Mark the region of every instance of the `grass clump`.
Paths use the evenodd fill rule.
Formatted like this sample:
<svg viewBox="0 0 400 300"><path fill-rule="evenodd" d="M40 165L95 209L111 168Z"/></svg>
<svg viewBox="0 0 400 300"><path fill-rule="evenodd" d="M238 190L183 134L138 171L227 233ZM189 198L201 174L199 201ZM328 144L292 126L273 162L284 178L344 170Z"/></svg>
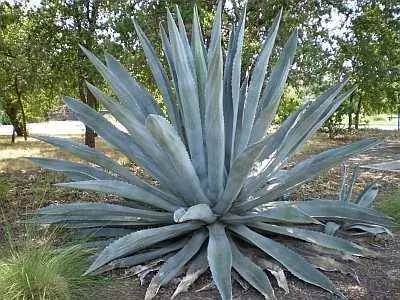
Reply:
<svg viewBox="0 0 400 300"><path fill-rule="evenodd" d="M5 197L7 194L10 187L10 183L8 179L4 177L0 176L0 199Z"/></svg>
<svg viewBox="0 0 400 300"><path fill-rule="evenodd" d="M395 190L386 195L382 201L380 203L377 209L387 215L393 218L394 218L395 222L400 223L400 189L395 189Z"/></svg>
<svg viewBox="0 0 400 300"><path fill-rule="evenodd" d="M0 299L15 300L67 300L81 298L86 298L90 288L98 281L92 277L82 276L88 265L90 252L86 249L79 246L73 246L57 251L54 250L49 239L43 242L32 238L25 241L20 245L10 241L8 248L2 250L0 256Z"/></svg>

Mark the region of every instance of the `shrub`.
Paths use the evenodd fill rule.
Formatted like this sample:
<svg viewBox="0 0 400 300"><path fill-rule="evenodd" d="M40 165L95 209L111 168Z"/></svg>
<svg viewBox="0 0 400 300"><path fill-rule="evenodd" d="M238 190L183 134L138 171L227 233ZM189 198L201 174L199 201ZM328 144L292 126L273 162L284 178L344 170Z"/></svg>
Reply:
<svg viewBox="0 0 400 300"><path fill-rule="evenodd" d="M377 139L367 139L313 156L288 169L284 168L285 164L293 155L317 130L351 92L352 88L345 90L347 79L330 88L312 102L307 103L291 114L273 134L267 134L277 109L295 52L298 32L293 33L283 48L281 54L264 87L268 62L278 30L281 13L276 17L254 66L251 77L241 81L241 54L243 43L245 16L244 12L231 33L225 61L221 45L221 2L218 7L208 48L204 42L195 7L190 44L178 9L176 13L178 25L168 11L168 34L161 28L163 51L171 73L169 77L140 26L134 25L168 112L164 114L150 93L140 84L111 56L106 54L106 66L87 49L82 49L112 88L118 101L88 83L91 92L127 130L121 131L88 106L70 97L65 97L64 101L76 116L92 128L104 139L142 167L158 183L153 186L98 151L72 141L51 137L37 137L68 151L93 164L90 165L42 158L31 158L42 167L66 173L72 181L58 186L116 194L126 199L119 204L77 203L46 207L38 211L37 222L42 223L59 224L73 228L94 228L93 233L111 238L110 242L98 255L85 274L116 268L132 266L168 255L166 260L152 280L146 292L146 299L152 299L159 290L187 267L187 273L173 295L180 293L209 268L222 299L232 299L231 270L235 270L267 299L274 299L274 291L264 268L279 276L280 285L286 289L284 270L305 281L335 294L340 294L328 278L294 250L275 240L279 235L304 241L357 256L371 256L371 251L345 239L323 233L325 222L338 219L383 225L390 223L386 218L372 209L350 204L343 206L336 201L313 200L300 202L279 201L290 190L350 156L377 145ZM250 259L251 249L246 244L259 248L264 254L262 261Z"/></svg>
<svg viewBox="0 0 400 300"><path fill-rule="evenodd" d="M81 277L82 274L89 264L89 251L78 246L73 246L58 251L54 251L49 239L40 239L29 237L20 244L14 242L10 242L9 246L1 251L0 266L0 295L2 295L2 299L17 300L67 300L78 297L87 297L84 292L96 281L91 277Z"/></svg>

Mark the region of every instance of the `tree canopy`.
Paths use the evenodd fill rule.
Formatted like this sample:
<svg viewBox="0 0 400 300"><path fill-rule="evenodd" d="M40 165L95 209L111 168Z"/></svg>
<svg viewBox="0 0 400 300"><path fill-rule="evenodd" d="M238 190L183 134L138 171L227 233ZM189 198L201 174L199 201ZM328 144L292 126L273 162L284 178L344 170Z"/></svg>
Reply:
<svg viewBox="0 0 400 300"><path fill-rule="evenodd" d="M43 120L53 111L61 107L60 95L70 95L80 99L93 107L99 106L86 88L85 80L100 86L102 82L79 48L80 44L97 54L107 51L119 59L132 73L136 79L142 83L162 100L153 82L150 70L145 65L145 60L133 24L135 18L160 53L159 27L165 20L166 6L174 12L174 5L179 6L189 34L192 30L190 22L194 3L198 6L201 21L205 29L204 34L206 41L210 35L216 1L148 0L121 1L81 0L42 0L39 5L32 7L28 1L5 1L0 4L0 106L3 123L7 120L13 124L17 134L22 135L26 133L25 125L27 121ZM269 1L248 0L243 65L244 73L251 68L267 30L278 10L283 7L283 21L280 29L276 58L284 41L295 27L299 28L299 47L283 100L279 121L304 100L310 99L328 85L346 76L350 77L352 82L358 86L357 92L344 104L331 121L339 121L347 114L354 125L358 126L361 114L368 114L384 112L396 112L399 108L400 74L400 5L396 0L301 1L288 0ZM224 0L224 18L233 23L238 20L246 2L242 0ZM93 133L88 128L87 143L93 142ZM229 37L225 34L222 39L227 47Z"/></svg>

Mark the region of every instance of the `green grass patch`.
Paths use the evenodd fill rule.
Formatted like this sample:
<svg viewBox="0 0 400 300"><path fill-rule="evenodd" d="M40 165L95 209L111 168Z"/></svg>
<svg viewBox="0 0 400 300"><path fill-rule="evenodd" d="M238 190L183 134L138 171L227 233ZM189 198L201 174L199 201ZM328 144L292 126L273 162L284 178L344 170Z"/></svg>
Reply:
<svg viewBox="0 0 400 300"><path fill-rule="evenodd" d="M57 251L54 250L50 238L33 237L28 233L29 238L24 239L22 243L9 240L8 244L0 253L0 291L1 299L20 300L60 300L83 299L90 299L90 295L94 285L100 282L99 277L82 276L89 264L89 256L92 252L77 246L73 246Z"/></svg>
<svg viewBox="0 0 400 300"><path fill-rule="evenodd" d="M383 199L380 202L377 208L378 210L391 217L394 218L397 223L400 223L400 189L395 189L395 190L385 195Z"/></svg>
<svg viewBox="0 0 400 300"><path fill-rule="evenodd" d="M10 180L7 178L3 176L0 176L0 199L6 197L10 187Z"/></svg>

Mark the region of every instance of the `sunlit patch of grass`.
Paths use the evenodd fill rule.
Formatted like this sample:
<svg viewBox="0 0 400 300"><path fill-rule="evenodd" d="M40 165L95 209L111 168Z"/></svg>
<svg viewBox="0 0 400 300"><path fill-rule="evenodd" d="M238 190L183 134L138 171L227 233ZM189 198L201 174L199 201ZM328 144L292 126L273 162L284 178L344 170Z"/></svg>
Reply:
<svg viewBox="0 0 400 300"><path fill-rule="evenodd" d="M8 245L1 250L0 261L0 295L1 299L19 300L66 300L82 298L83 299L90 299L90 290L93 288L94 284L99 282L98 278L82 276L89 264L89 256L91 252L78 246L69 247L58 251L54 251L51 240L51 234L43 238L33 237L32 234L27 234L23 242L13 241L9 238Z"/></svg>
<svg viewBox="0 0 400 300"><path fill-rule="evenodd" d="M11 145L9 137L0 137L0 170L5 172L37 170L38 168L35 164L24 158L27 157L33 156L40 157L63 159L75 161L80 161L76 158L68 153L62 151L55 147L48 144L32 138L30 138L26 141L21 138L16 139L15 143ZM104 142L101 138L96 138L96 148L120 163L126 163L127 161L122 154L117 151ZM74 140L83 143L83 137L78 135L72 136L63 136L61 137Z"/></svg>
<svg viewBox="0 0 400 300"><path fill-rule="evenodd" d="M400 224L400 189L396 189L391 192L385 195L384 196L383 200L381 200L377 208L379 210L385 214L395 219L396 222Z"/></svg>

